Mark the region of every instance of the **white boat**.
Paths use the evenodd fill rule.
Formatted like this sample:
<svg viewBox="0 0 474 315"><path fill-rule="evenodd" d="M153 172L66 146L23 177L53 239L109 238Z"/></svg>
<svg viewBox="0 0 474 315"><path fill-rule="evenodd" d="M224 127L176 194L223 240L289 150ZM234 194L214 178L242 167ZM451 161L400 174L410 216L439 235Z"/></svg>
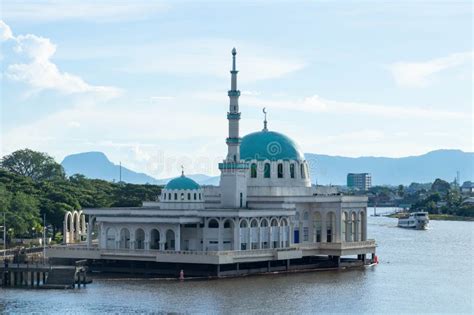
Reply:
<svg viewBox="0 0 474 315"><path fill-rule="evenodd" d="M406 228L410 228L420 230L424 230L428 228L429 221L428 212L413 212L406 216L398 218L398 227Z"/></svg>

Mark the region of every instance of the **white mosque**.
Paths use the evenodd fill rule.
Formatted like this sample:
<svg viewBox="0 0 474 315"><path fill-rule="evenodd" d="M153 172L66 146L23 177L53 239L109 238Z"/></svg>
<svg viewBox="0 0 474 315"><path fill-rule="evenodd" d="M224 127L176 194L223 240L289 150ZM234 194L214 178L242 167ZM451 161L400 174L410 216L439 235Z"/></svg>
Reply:
<svg viewBox="0 0 474 315"><path fill-rule="evenodd" d="M229 123L226 158L218 166L221 172L219 187L202 187L184 174L170 181L162 191L157 203L136 208L114 208L84 209L82 213L88 217L87 230L78 214L67 214L65 220L65 245L48 248L48 257L59 259L87 259L102 266L130 268L127 262L131 262L145 270L166 274L175 273L181 269L192 275L234 275L263 272L328 267L340 268L348 266L360 266L371 262L375 254L375 240L367 240L367 197L341 195L335 188L312 186L307 163L302 152L293 140L285 135L269 129L265 118L263 129L241 137L239 127L241 116L239 109L240 92L237 87L236 49L232 53L231 87L228 93L230 101L227 117ZM371 259L365 254L372 254Z"/></svg>

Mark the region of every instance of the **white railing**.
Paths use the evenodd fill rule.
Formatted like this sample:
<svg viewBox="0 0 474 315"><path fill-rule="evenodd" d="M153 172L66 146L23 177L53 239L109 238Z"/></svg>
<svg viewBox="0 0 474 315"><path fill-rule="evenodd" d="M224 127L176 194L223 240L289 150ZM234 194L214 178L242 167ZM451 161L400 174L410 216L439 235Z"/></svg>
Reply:
<svg viewBox="0 0 474 315"><path fill-rule="evenodd" d="M151 250L141 249L101 249L95 246L88 247L80 245L60 245L56 246L49 246L50 249L65 251L88 251L101 252L101 254L119 254L142 255L194 255L217 256L239 256L252 255L273 254L277 251L290 251L297 250L297 248L284 248L262 249L236 251L232 250L222 251L185 251L163 250L149 249Z"/></svg>
<svg viewBox="0 0 474 315"><path fill-rule="evenodd" d="M92 246L88 247L82 244L49 246L50 249L64 251L88 251L99 252L103 255L119 255L121 254L139 256L168 255L175 255L194 256L198 255L203 256L246 256L269 255L274 254L279 251L311 250L316 249L337 250L352 249L370 247L376 246L375 240L365 240L367 241L334 243L310 243L294 244L290 247L284 248L273 248L246 250L208 251L187 251L183 250L177 251L173 250L141 249L101 249L96 246Z"/></svg>
<svg viewBox="0 0 474 315"><path fill-rule="evenodd" d="M352 242L332 243L322 243L296 244L292 245L296 248L305 249L328 249L339 250L359 248L370 247L376 246L376 244L375 240L367 240L365 241Z"/></svg>

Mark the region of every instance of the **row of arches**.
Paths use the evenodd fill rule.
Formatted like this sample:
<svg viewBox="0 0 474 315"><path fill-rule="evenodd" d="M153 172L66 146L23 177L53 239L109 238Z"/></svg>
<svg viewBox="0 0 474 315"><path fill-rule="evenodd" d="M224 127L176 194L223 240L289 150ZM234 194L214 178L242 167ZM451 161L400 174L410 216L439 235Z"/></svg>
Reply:
<svg viewBox="0 0 474 315"><path fill-rule="evenodd" d="M119 231L114 227L108 227L106 231L106 242L105 247L108 249L132 249L143 250L147 249L162 250L176 250L176 232L172 229L163 229L153 228L149 230L147 234L143 228L132 229L132 234L129 228L123 226Z"/></svg>
<svg viewBox="0 0 474 315"><path fill-rule="evenodd" d="M353 242L366 240L366 211L343 211L339 218L335 212L331 211L324 214L318 211L309 211L297 212L295 216L294 243L307 242Z"/></svg>
<svg viewBox="0 0 474 315"><path fill-rule="evenodd" d="M162 196L164 201L201 201L202 199L202 193L193 192L195 193L188 192L186 193L182 192L180 193L174 192L176 193L163 193Z"/></svg>
<svg viewBox="0 0 474 315"><path fill-rule="evenodd" d="M251 219L239 219L239 228L258 227L265 227L272 226L276 227L281 226L287 226L289 221L285 218L255 218ZM207 228L219 228L222 224L223 228L234 228L235 223L233 219L226 219L220 220L216 218L208 218Z"/></svg>
<svg viewBox="0 0 474 315"><path fill-rule="evenodd" d="M82 211L67 211L65 214L63 224L63 243L66 244L74 243L82 241L82 238L86 236L87 230L85 215Z"/></svg>
<svg viewBox="0 0 474 315"><path fill-rule="evenodd" d="M250 178L255 179L261 177L267 179L269 179L273 177L281 179L288 178L294 179L297 178L305 179L309 178L309 174L308 169L306 163L289 163L288 167L285 167L285 164L281 162L276 164L276 172L272 172L271 163L267 162L260 164L253 162L250 166Z"/></svg>
<svg viewBox="0 0 474 315"><path fill-rule="evenodd" d="M366 213L363 211L358 212L354 211L342 211L342 221L341 225L342 235L342 240L348 242L354 242L364 240L366 239Z"/></svg>

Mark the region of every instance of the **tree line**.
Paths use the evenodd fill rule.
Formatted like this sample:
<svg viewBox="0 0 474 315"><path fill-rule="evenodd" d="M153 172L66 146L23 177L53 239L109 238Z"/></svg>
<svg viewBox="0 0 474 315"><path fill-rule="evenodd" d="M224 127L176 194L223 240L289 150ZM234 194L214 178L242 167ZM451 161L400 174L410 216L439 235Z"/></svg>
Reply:
<svg viewBox="0 0 474 315"><path fill-rule="evenodd" d="M62 166L47 154L30 150L25 148L3 157L0 162L0 225L3 225L2 211L6 213L6 222L8 239L24 237L35 237L42 234L43 226L43 215L46 215L46 225L49 229L49 233L59 239L62 231L65 212L89 208L112 207L132 207L141 206L143 201L151 201L156 200L161 191L161 186L146 184L142 185L123 183L124 182L114 183L97 179L91 179L79 174L67 177Z"/></svg>
<svg viewBox="0 0 474 315"><path fill-rule="evenodd" d="M369 198L369 205L374 206L387 205L404 207L409 206L410 211L426 211L432 214L444 214L467 217L474 217L474 206L470 203L464 202L470 195L461 193L459 184L455 182L451 183L438 178L432 183L413 183L408 186L400 185L396 187L380 186L371 187L368 192Z"/></svg>

